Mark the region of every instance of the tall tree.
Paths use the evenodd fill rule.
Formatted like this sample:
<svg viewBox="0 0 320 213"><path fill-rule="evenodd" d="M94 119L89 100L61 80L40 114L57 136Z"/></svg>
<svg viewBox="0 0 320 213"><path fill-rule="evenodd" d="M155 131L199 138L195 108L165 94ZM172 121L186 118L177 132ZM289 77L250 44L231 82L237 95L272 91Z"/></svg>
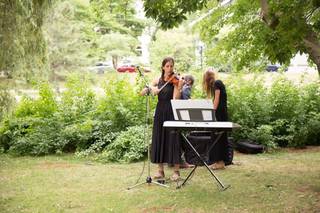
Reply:
<svg viewBox="0 0 320 213"><path fill-rule="evenodd" d="M0 3L0 71L5 71L9 77L13 77L17 76L26 79L27 81L33 79L35 76L46 75L45 71L47 58L46 57L46 45L41 28L43 24L43 17L45 16L47 9L51 4L51 0L32 0L28 1L14 0L1 0Z"/></svg>
<svg viewBox="0 0 320 213"><path fill-rule="evenodd" d="M140 20L135 17L134 0L90 0L90 9L93 13L95 17L95 21L104 29L108 32L112 31L113 32L118 32L131 35L135 37L140 36L144 25Z"/></svg>
<svg viewBox="0 0 320 213"><path fill-rule="evenodd" d="M62 72L78 70L82 68L86 69L86 67L98 61L112 59L117 66L117 58L123 56L134 55L138 44L137 34L141 34L143 25L138 19L134 19L134 15L128 12L127 18L132 17L131 21L135 22L138 27L130 29L125 26L126 20L122 15L123 11L118 10L120 2L103 0L99 0L93 1L89 4L85 2L74 0L65 0L55 4L50 11L45 21L44 29L47 38L49 58L51 69L55 74L65 74ZM109 10L113 11L112 15ZM133 6L130 3L130 8Z"/></svg>
<svg viewBox="0 0 320 213"><path fill-rule="evenodd" d="M317 67L320 76L320 1L318 0L253 0L235 0L227 6L221 6L218 1L202 0L145 0L144 5L147 16L153 18L159 22L163 28L168 29L178 25L187 18L187 14L199 10L203 10L209 14L200 21L201 38L210 46L209 52L228 61L232 58L238 69L248 66L252 63L266 58L272 62L279 62L283 64L288 64L293 56L298 53L307 53L310 59ZM226 33L221 33L221 29L227 29ZM219 38L219 42L215 41Z"/></svg>
<svg viewBox="0 0 320 213"><path fill-rule="evenodd" d="M142 32L144 26L143 22L135 17L134 0L90 0L90 8L94 15L96 24L98 28L100 28L101 35L99 37L100 42L97 46L98 52L104 53L104 55L109 57L111 56L113 64L115 68L118 66L119 58L126 56L136 55L136 47L138 46L138 42L137 38Z"/></svg>
<svg viewBox="0 0 320 213"><path fill-rule="evenodd" d="M156 39L151 43L150 47L151 57L151 65L154 70L161 70L161 64L160 64L164 57L170 56L175 59L175 68L179 73L184 72L188 72L194 63L193 62L195 59L195 55L194 51L195 45L193 39L195 38L191 35L186 35L185 29L180 28L176 29L167 31L158 31L155 35Z"/></svg>

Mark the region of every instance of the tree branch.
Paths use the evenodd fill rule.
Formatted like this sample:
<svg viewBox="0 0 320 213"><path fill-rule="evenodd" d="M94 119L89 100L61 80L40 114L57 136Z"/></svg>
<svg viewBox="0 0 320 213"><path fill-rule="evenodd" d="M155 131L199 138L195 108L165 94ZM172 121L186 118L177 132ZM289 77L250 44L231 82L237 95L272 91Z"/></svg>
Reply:
<svg viewBox="0 0 320 213"><path fill-rule="evenodd" d="M263 21L267 24L268 24L268 20L269 6L267 0L260 0L261 10L260 16Z"/></svg>
<svg viewBox="0 0 320 213"><path fill-rule="evenodd" d="M263 21L272 29L275 30L275 29L278 25L279 24L279 20L277 16L275 15L270 16L270 14L268 0L260 0L261 11L260 16Z"/></svg>

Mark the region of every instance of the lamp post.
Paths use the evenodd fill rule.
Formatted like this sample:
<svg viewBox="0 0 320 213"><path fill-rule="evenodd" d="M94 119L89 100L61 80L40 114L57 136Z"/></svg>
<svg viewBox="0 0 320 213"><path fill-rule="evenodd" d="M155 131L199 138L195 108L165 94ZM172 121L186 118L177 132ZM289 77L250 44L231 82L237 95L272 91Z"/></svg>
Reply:
<svg viewBox="0 0 320 213"><path fill-rule="evenodd" d="M196 42L196 47L198 59L198 64L200 61L200 68L203 69L203 57L204 43L202 41L198 40Z"/></svg>
<svg viewBox="0 0 320 213"><path fill-rule="evenodd" d="M203 68L203 46L201 46L199 47L200 59L200 64L202 70Z"/></svg>

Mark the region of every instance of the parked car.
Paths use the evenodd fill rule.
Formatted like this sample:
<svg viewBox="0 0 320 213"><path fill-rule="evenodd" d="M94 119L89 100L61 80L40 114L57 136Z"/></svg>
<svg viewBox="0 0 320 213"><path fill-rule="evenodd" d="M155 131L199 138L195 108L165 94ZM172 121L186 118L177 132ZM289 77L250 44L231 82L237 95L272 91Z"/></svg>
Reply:
<svg viewBox="0 0 320 213"><path fill-rule="evenodd" d="M118 72L136 72L136 66L134 65L121 65L123 66L119 66L117 69Z"/></svg>
<svg viewBox="0 0 320 213"><path fill-rule="evenodd" d="M117 69L118 72L130 72L130 73L134 72L138 72L138 69L142 72L148 73L146 72L151 72L151 71L150 67L141 66L137 65L124 64L124 65L119 66Z"/></svg>
<svg viewBox="0 0 320 213"><path fill-rule="evenodd" d="M281 66L280 64L269 64L268 66L267 64L266 71L271 72L277 72L278 70ZM284 71L287 71L288 70L286 67Z"/></svg>
<svg viewBox="0 0 320 213"><path fill-rule="evenodd" d="M269 64L271 65L267 65L266 70L266 71L271 72L276 72L280 67L280 65L274 64Z"/></svg>
<svg viewBox="0 0 320 213"><path fill-rule="evenodd" d="M112 63L113 62L98 62L93 66L88 68L89 70L90 71L98 74L102 74L107 71L111 71L114 70Z"/></svg>

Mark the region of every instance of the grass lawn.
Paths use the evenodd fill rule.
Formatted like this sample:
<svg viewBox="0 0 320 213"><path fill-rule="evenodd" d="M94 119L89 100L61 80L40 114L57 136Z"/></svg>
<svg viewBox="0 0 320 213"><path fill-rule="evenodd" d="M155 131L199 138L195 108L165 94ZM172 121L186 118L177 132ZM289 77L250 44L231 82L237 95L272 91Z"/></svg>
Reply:
<svg viewBox="0 0 320 213"><path fill-rule="evenodd" d="M169 188L165 188L154 185L149 186L145 184L130 190L125 189L137 181L143 167L143 162L128 164L103 164L76 159L72 155L60 156L32 157L12 157L4 154L0 155L0 212L115 212L320 212L320 147L314 147L302 150L292 150L286 149L272 154L250 155L236 154L234 160L241 165L233 165L215 173L224 184L231 184L231 188L223 192L219 191L216 183L204 167L199 167L191 180L180 190L175 189L175 183L168 183ZM146 169L140 181L144 182L147 175ZM172 169L167 169L165 174L169 177L172 173ZM156 171L156 166L152 164L151 169L152 174ZM191 170L182 170L183 177Z"/></svg>

